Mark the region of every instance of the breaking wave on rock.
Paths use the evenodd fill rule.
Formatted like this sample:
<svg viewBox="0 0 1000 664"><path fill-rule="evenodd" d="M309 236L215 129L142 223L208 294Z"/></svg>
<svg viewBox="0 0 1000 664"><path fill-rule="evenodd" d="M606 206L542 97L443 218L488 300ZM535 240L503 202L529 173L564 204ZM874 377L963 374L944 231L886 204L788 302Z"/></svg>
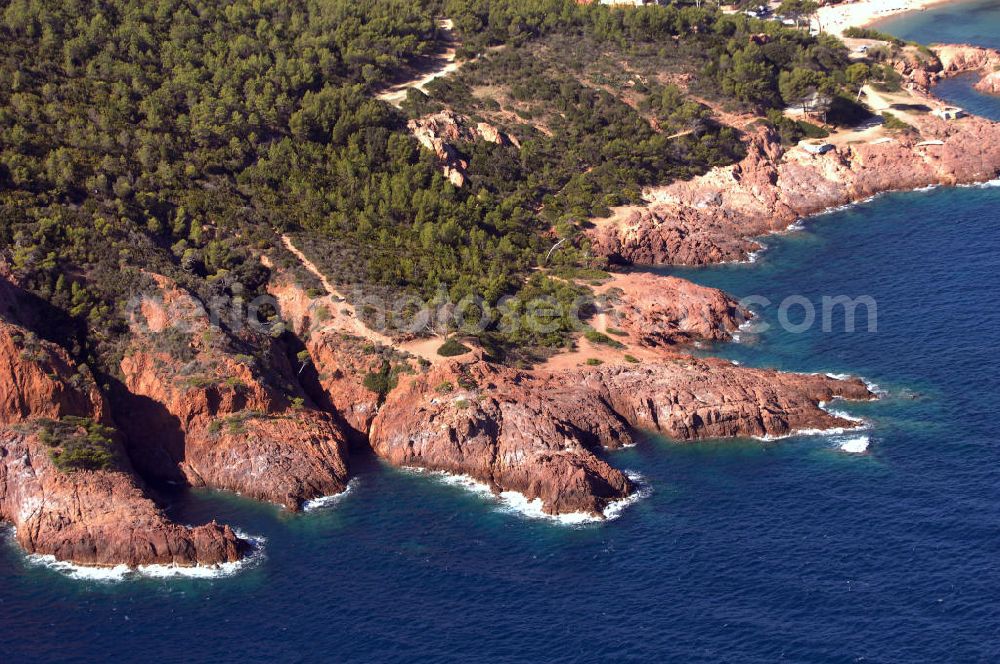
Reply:
<svg viewBox="0 0 1000 664"><path fill-rule="evenodd" d="M988 181L977 183L966 184L958 185L959 187L968 188L991 188L1000 187L1000 178L996 178Z"/></svg>
<svg viewBox="0 0 1000 664"><path fill-rule="evenodd" d="M515 491L504 491L497 494L487 485L467 475L448 473L444 471L434 471L409 466L405 469L413 472L430 475L443 484L457 486L495 502L501 511L511 513L530 518L544 520L563 525L578 525L602 522L618 518L630 506L650 495L651 489L639 473L632 471L622 471L636 486L636 491L625 498L609 503L600 515L583 512L577 512L558 514L548 514L543 509L544 502L539 498L530 500L522 493Z"/></svg>
<svg viewBox="0 0 1000 664"><path fill-rule="evenodd" d="M840 442L838 446L841 451L853 454L862 454L866 452L870 443L870 437L867 435L861 435L863 436L853 437Z"/></svg>
<svg viewBox="0 0 1000 664"><path fill-rule="evenodd" d="M886 390L882 388L876 383L867 379L862 376L855 376L851 374L841 373L826 373L825 375L830 378L840 381L856 378L862 381L869 390L870 391L877 396L881 397L887 394Z"/></svg>
<svg viewBox="0 0 1000 664"><path fill-rule="evenodd" d="M304 502L302 508L304 512L311 512L331 507L339 503L355 490L360 479L356 477L350 480L343 491L339 493L326 496L322 496Z"/></svg>
<svg viewBox="0 0 1000 664"><path fill-rule="evenodd" d="M797 437L828 436L838 436L863 430L870 428L870 423L862 418L850 414L843 411L831 408L827 402L820 402L819 407L834 417L856 423L856 425L851 427L813 428L799 429L783 434L776 435L752 436L753 439L768 442Z"/></svg>
<svg viewBox="0 0 1000 664"><path fill-rule="evenodd" d="M214 565L183 566L172 564L152 564L133 567L123 564L111 567L105 567L82 565L59 560L52 555L34 554L24 554L25 562L31 566L48 568L75 580L106 582L119 582L144 578L175 578L214 579L232 576L244 570L259 564L264 559L264 545L267 539L262 536L252 536L234 529L236 535L250 543L250 554L239 561Z"/></svg>

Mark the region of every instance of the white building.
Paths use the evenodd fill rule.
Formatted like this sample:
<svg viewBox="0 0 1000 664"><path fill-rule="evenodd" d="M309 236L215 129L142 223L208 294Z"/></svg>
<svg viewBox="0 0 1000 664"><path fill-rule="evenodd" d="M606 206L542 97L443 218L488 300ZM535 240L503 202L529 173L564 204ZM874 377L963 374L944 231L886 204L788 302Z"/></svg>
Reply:
<svg viewBox="0 0 1000 664"><path fill-rule="evenodd" d="M947 120L954 120L967 116L963 109L953 106L944 106L944 107L932 110L932 115Z"/></svg>
<svg viewBox="0 0 1000 664"><path fill-rule="evenodd" d="M817 155L821 155L836 148L833 144L824 141L812 140L807 140L799 142L799 146L811 154Z"/></svg>

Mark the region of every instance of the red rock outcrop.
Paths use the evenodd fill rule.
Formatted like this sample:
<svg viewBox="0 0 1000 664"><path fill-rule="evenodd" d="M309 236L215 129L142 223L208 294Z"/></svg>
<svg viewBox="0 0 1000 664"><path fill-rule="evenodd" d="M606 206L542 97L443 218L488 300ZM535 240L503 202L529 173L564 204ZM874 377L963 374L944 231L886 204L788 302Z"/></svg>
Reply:
<svg viewBox="0 0 1000 664"><path fill-rule="evenodd" d="M19 427L0 426L0 448L4 456L0 468L0 517L15 524L17 542L29 553L51 555L57 559L83 565L112 566L123 564L133 567L146 564L207 565L238 561L249 548L229 527L214 523L192 528L171 522L140 489L129 473L115 470L80 470L67 472L57 469L50 459L47 450L30 424Z"/></svg>
<svg viewBox="0 0 1000 664"><path fill-rule="evenodd" d="M498 491L518 491L530 500L541 498L545 512L555 514L576 512L601 513L610 502L628 496L634 488L625 475L594 455L593 450L600 446L615 448L632 441L625 423L593 393L578 386L552 384L550 390L543 389L543 382L516 370L480 362L465 364L455 361L439 365L426 374L411 379L392 392L374 422L370 438L374 452L394 465L438 470L470 476Z"/></svg>
<svg viewBox="0 0 1000 664"><path fill-rule="evenodd" d="M408 128L421 144L435 153L443 168L446 176L457 187L463 186L468 163L461 157L456 144L481 140L501 145L510 145L519 146L517 139L484 122L479 122L473 128L471 119L450 110L445 110L408 121Z"/></svg>
<svg viewBox="0 0 1000 664"><path fill-rule="evenodd" d="M973 87L980 91L989 94L1000 95L1000 70L989 73L984 77Z"/></svg>
<svg viewBox="0 0 1000 664"><path fill-rule="evenodd" d="M956 45L949 45L935 45L931 47L940 60L942 66L941 77L953 76L973 72L979 72L983 74L983 78L974 86L977 90L990 94L1000 94L1000 50L984 47L960 44Z"/></svg>
<svg viewBox="0 0 1000 664"><path fill-rule="evenodd" d="M930 47L940 61L943 75L953 75L976 71L991 72L1000 67L1000 51L992 48L961 44L937 44Z"/></svg>
<svg viewBox="0 0 1000 664"><path fill-rule="evenodd" d="M137 485L117 440L110 438L105 442L113 458L110 469L90 470L57 467L53 459L66 453L67 441L52 436L50 429L58 425L63 435L85 435L88 423L111 425L104 399L87 370L76 367L63 349L39 338L16 323L0 319L0 517L16 526L16 540L27 552L47 555L78 564L110 566L121 564L132 566L147 564L210 565L239 560L248 548L228 527L213 523L192 529L170 522ZM4 283L0 289L4 312L9 312L13 289Z"/></svg>
<svg viewBox="0 0 1000 664"><path fill-rule="evenodd" d="M820 405L833 399L868 400L875 397L860 379L838 380L823 375L797 374L738 366L722 360L679 357L658 363L634 367L622 366L602 368L582 372L583 385L595 391L631 426L683 441L731 437L774 437L788 435L801 430L851 427L857 424L826 412ZM581 380L571 375L562 380Z"/></svg>
<svg viewBox="0 0 1000 664"><path fill-rule="evenodd" d="M145 298L133 317L132 341L120 365L130 397L125 407L132 415L122 423L129 435L131 456L143 471L160 478L232 491L257 499L279 503L295 511L308 499L343 492L348 479L346 434L332 416L315 408L294 380L295 374L282 349L261 334L253 342L264 351L263 359L250 354L253 344L241 352L239 340L208 323L197 300L164 277L154 276L158 289Z"/></svg>
<svg viewBox="0 0 1000 664"><path fill-rule="evenodd" d="M858 380L839 381L823 376L790 374L741 367L719 360L705 360L682 356L636 367L618 366L545 373L529 373L476 361L453 361L434 367L429 373L408 379L390 395L373 423L371 441L374 451L392 464L468 475L498 491L518 491L531 500L540 499L546 513L586 512L599 515L610 503L635 491L628 478L595 455L598 448L613 449L632 442L632 429L652 431L679 440L740 436L782 436L798 430L854 426L850 422L826 412L819 405L834 398L869 399L874 395Z"/></svg>
<svg viewBox="0 0 1000 664"><path fill-rule="evenodd" d="M612 289L607 292L608 312L614 327L622 330L642 345L649 346L674 345L702 340L717 341L730 340L740 325L750 318L750 314L731 297L720 290L698 285L684 279L647 273L630 273L614 276Z"/></svg>
<svg viewBox="0 0 1000 664"><path fill-rule="evenodd" d="M595 252L616 261L646 264L672 264L695 265L743 260L760 245L750 238L785 228L798 218L887 191L911 189L930 185L978 182L994 178L1000 170L1000 124L976 117L949 122L928 115L921 118L920 137L903 135L884 142L850 144L815 156L798 147L783 151L774 132L760 127L748 137L747 157L734 166L713 169L703 176L647 191L648 206L624 210L611 220L597 221L590 234ZM941 144L926 144L927 140L938 140Z"/></svg>
<svg viewBox="0 0 1000 664"><path fill-rule="evenodd" d="M345 327L348 321L330 315L329 310L338 306L331 296L312 298L300 287L283 276L271 283L270 292L277 300L282 318L303 343L315 371L315 377L321 394L313 397L326 410L336 414L349 429L354 440L366 439L369 428L378 408L379 394L364 386L364 376L381 370L383 363L392 358L392 349L368 339L351 334Z"/></svg>

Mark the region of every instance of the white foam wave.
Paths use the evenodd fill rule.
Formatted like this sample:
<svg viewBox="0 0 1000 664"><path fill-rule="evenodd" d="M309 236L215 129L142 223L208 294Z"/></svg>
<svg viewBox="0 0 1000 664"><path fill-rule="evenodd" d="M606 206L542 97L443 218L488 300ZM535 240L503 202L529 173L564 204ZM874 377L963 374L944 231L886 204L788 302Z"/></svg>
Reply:
<svg viewBox="0 0 1000 664"><path fill-rule="evenodd" d="M770 442L798 437L829 436L833 436L842 435L859 430L864 427L834 427L825 429L815 428L809 428L797 429L785 434L768 434L760 436L752 436L753 439L766 442Z"/></svg>
<svg viewBox="0 0 1000 664"><path fill-rule="evenodd" d="M870 392L878 396L886 395L886 391L874 382L862 377L844 373L826 373L824 375L835 380L841 381L854 379L856 378L862 381Z"/></svg>
<svg viewBox="0 0 1000 664"><path fill-rule="evenodd" d="M522 493L515 491L500 492L499 497L504 507L509 511L516 512L526 517L547 520L565 525L575 525L598 522L603 519L599 516L582 512L566 513L554 515L545 513L543 509L543 502L539 497L529 501Z"/></svg>
<svg viewBox="0 0 1000 664"><path fill-rule="evenodd" d="M303 503L303 511L308 512L331 507L339 503L344 499L356 488L359 478L355 477L350 480L343 491L339 493L320 497L309 500Z"/></svg>
<svg viewBox="0 0 1000 664"><path fill-rule="evenodd" d="M442 483L454 486L459 486L467 490L485 497L496 497L490 486L470 476L463 474L454 474L443 471L424 471L429 473Z"/></svg>
<svg viewBox="0 0 1000 664"><path fill-rule="evenodd" d="M850 438L840 443L839 447L842 451L853 454L861 454L866 452L870 443L870 437L866 435Z"/></svg>
<svg viewBox="0 0 1000 664"><path fill-rule="evenodd" d="M886 394L886 391L877 384L869 380L862 378L862 380L870 392L878 396L882 396Z"/></svg>
<svg viewBox="0 0 1000 664"><path fill-rule="evenodd" d="M640 474L633 471L623 471L636 486L636 491L625 498L609 503L600 515L583 512L549 514L544 511L544 502L539 498L530 500L522 493L510 490L496 493L487 485L467 475L448 473L444 471L431 471L415 467L403 467L407 471L429 474L442 483L453 486L458 486L495 502L502 511L515 513L530 518L541 519L564 525L577 525L612 520L619 517L627 507L648 496L651 490Z"/></svg>
<svg viewBox="0 0 1000 664"><path fill-rule="evenodd" d="M117 582L140 578L185 578L206 579L227 577L258 564L263 559L265 538L261 536L250 536L242 532L234 530L237 535L250 543L251 552L240 561L208 565L184 566L173 564L160 564L140 565L134 568L124 564L111 567L100 567L76 564L65 561L57 560L53 555L26 554L25 558L29 565L46 567L76 580L107 582Z"/></svg>
<svg viewBox="0 0 1000 664"><path fill-rule="evenodd" d="M848 210L857 206L863 205L874 201L881 196L892 192L887 191L878 193L862 199L846 203L829 206L811 214L807 215L806 219L827 215Z"/></svg>
<svg viewBox="0 0 1000 664"><path fill-rule="evenodd" d="M650 495L651 489L638 472L625 470L625 474L636 486L636 491L625 498L610 502L605 508L600 516L582 512L566 513L553 515L543 511L543 503L539 497L530 501L522 494L515 491L501 492L500 497L506 507L527 517L547 520L566 525L578 525L616 519L630 506Z"/></svg>
<svg viewBox="0 0 1000 664"><path fill-rule="evenodd" d="M820 402L819 407L831 415L838 418L857 423L859 426L854 428L857 429L864 428L868 424L863 418L849 414L849 413L830 407L828 403L824 402Z"/></svg>
<svg viewBox="0 0 1000 664"><path fill-rule="evenodd" d="M842 373L825 373L826 376L835 380L842 381L851 379L854 377L850 374Z"/></svg>
<svg viewBox="0 0 1000 664"><path fill-rule="evenodd" d="M734 343L741 343L744 332L750 331L752 332L756 323L755 317L753 315L738 326L736 331L731 336L731 341Z"/></svg>
<svg viewBox="0 0 1000 664"><path fill-rule="evenodd" d="M636 491L631 495L617 501L613 501L605 508L604 513L605 519L612 520L617 518L630 506L646 498L652 493L652 489L650 485L641 474L635 471L625 470L624 473L633 483L636 487Z"/></svg>
<svg viewBox="0 0 1000 664"><path fill-rule="evenodd" d="M847 203L828 207L811 215L813 217L817 217L835 213L847 210L859 203Z"/></svg>
<svg viewBox="0 0 1000 664"><path fill-rule="evenodd" d="M748 253L745 261L741 261L749 264L753 264L757 262L762 254L768 249L768 246L764 243L758 240L757 241L758 249L754 251Z"/></svg>
<svg viewBox="0 0 1000 664"><path fill-rule="evenodd" d="M993 188L1000 187L1000 178L987 181L975 183L962 184L957 186L964 188Z"/></svg>
<svg viewBox="0 0 1000 664"><path fill-rule="evenodd" d="M776 435L752 436L756 440L769 442L796 437L829 436L838 436L863 430L869 428L870 424L864 419L830 407L826 402L820 402L818 406L832 416L857 424L851 427L813 428L797 429L785 434Z"/></svg>

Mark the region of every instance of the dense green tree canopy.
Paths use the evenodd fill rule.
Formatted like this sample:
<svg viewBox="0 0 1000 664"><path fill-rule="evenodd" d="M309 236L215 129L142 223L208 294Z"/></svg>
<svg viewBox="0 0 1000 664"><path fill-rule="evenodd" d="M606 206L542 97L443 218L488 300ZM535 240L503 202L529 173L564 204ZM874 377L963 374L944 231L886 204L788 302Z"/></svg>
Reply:
<svg viewBox="0 0 1000 664"><path fill-rule="evenodd" d="M393 291L436 293L443 286L456 299L475 292L490 301L521 291L569 298L576 293L529 276L553 243L552 231L571 236L585 217L636 197L641 186L691 175L739 156L736 132L709 122L707 110L674 86L644 83L640 108L625 103L623 95L532 59L532 46L549 37L594 43L627 57L636 54L667 68L678 53L697 54L696 81L706 96L761 109L784 103L783 72L808 70L833 89L845 83L846 51L838 41L690 4L624 10L560 0L232 0L10 0L0 14L0 244L7 260L31 289L62 312L78 354L108 355L122 327L121 304L149 269L168 274L203 296L260 293L269 275L258 258L266 252L290 269L295 265L276 239L279 232L297 232L338 281ZM510 86L513 96L552 120L552 132L527 136L520 149L489 144L467 146L470 184L457 190L407 131L405 114L375 98L377 91L443 48L438 18L453 18L463 57L504 46L425 98L411 94L408 110L446 102L479 114L467 93L474 76ZM575 242L553 259L566 266L586 260L586 242ZM667 132L687 129L692 134L668 141ZM558 343L558 335L518 342Z"/></svg>

